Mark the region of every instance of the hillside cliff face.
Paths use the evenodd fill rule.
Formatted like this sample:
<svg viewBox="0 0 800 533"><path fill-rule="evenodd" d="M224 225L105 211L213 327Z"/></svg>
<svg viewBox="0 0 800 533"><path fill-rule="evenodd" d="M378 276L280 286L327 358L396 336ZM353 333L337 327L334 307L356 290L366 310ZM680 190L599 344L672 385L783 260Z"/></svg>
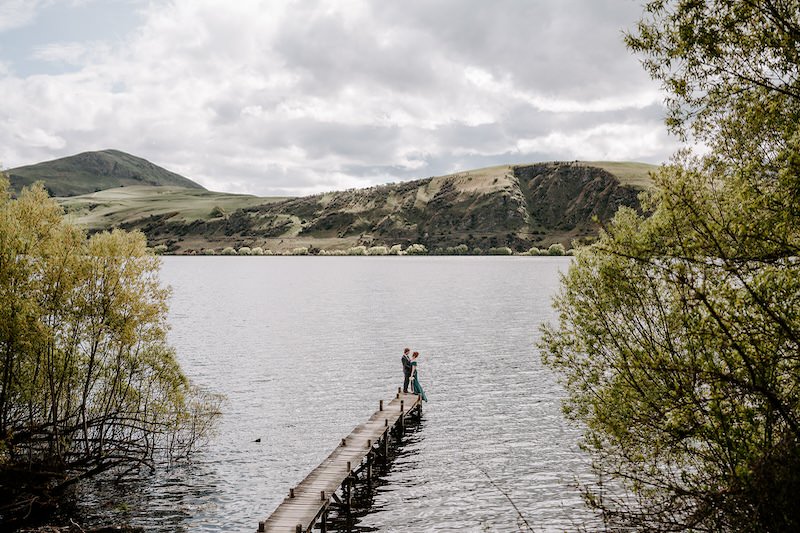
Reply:
<svg viewBox="0 0 800 533"><path fill-rule="evenodd" d="M527 209L530 216L530 223L534 230L561 231L575 235L584 234L596 228L595 218L601 221L608 221L621 206L640 207L637 196L640 190L633 187L624 186L611 174L600 168L569 164L540 164L516 168L515 173L527 202Z"/></svg>
<svg viewBox="0 0 800 533"><path fill-rule="evenodd" d="M125 226L144 230L152 244L168 244L173 251L180 252L225 246L257 246L277 250L301 246L332 249L360 245L365 246L422 243L431 250L464 244L471 249L505 246L521 251L558 242L568 245L574 239L597 235L598 227L593 218L607 222L622 204L638 209L637 188L624 185L613 175L601 168L578 163L542 163L523 166L503 166L395 184L295 198L239 210L228 216L188 223L170 222L169 216L155 217Z"/></svg>

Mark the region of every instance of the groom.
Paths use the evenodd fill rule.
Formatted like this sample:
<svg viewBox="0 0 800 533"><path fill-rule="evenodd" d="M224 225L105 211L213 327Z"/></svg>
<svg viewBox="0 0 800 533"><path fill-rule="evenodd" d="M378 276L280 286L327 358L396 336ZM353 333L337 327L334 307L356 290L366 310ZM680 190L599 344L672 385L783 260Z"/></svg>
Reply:
<svg viewBox="0 0 800 533"><path fill-rule="evenodd" d="M411 360L409 354L410 350L407 346L404 350L403 355L401 359L403 367L404 377L403 392L407 394L410 379L412 372L412 367Z"/></svg>

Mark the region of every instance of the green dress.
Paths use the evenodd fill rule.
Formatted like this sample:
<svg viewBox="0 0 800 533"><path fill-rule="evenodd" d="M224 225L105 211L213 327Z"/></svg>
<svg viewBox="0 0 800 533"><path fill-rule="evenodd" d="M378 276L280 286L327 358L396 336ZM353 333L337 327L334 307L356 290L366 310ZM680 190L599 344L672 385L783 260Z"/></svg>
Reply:
<svg viewBox="0 0 800 533"><path fill-rule="evenodd" d="M428 402L427 398L420 384L418 379L417 368L417 362L412 360L412 376L413 380L412 385L412 390L414 394L420 395L423 401Z"/></svg>

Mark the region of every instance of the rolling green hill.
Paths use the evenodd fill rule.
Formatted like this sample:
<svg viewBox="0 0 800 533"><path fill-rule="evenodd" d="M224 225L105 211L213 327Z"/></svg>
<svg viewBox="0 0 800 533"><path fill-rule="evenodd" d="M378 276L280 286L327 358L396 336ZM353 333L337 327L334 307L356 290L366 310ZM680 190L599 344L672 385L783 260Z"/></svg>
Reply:
<svg viewBox="0 0 800 533"><path fill-rule="evenodd" d="M269 202L282 200L285 198L267 198L248 195L223 193L194 188L137 185L139 186L120 187L77 196L56 198L73 221L93 231L125 226L135 225L154 218L187 224L200 220L211 220L229 215L239 209L262 205Z"/></svg>
<svg viewBox="0 0 800 533"><path fill-rule="evenodd" d="M37 181L41 181L51 196L64 197L80 195L112 188L140 185L157 186L171 186L204 190L202 186L184 177L160 167L144 159L116 150L104 150L93 152L86 152L64 158L16 168L6 171L11 183L12 191L18 193L23 187L28 186Z"/></svg>

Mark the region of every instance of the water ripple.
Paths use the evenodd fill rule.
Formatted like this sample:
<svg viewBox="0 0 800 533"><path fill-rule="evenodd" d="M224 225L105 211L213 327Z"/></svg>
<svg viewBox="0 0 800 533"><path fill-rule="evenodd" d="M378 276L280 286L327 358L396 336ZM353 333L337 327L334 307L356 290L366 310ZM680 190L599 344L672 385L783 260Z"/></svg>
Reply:
<svg viewBox="0 0 800 533"><path fill-rule="evenodd" d="M549 303L569 259L556 258L424 257L419 258L171 257L164 259L161 278L173 287L170 338L188 375L201 385L228 395L220 431L195 462L144 481L125 496L131 521L151 531L251 531L338 442L377 408L377 399L391 397L402 379L399 358L403 345L421 351L420 374L431 403L425 405L423 422L409 438L372 497L371 510L358 522L359 531L518 531L523 525L501 490L507 492L536 531L574 530L574 524L594 520L582 506L574 481L588 475L587 460L575 446L580 431L564 422L558 402L563 393L548 370L542 367L534 347L540 323L554 318Z"/></svg>

